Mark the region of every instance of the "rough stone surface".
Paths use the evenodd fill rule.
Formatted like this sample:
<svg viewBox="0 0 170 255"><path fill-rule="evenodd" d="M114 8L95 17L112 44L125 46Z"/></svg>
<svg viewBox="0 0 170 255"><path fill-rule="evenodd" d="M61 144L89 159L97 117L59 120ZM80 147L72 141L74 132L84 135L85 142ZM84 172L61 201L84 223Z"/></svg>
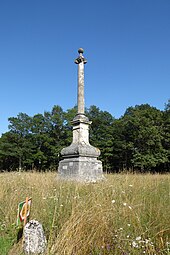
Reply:
<svg viewBox="0 0 170 255"><path fill-rule="evenodd" d="M100 151L99 149L94 147L89 144L72 143L70 146L63 149L62 148L61 154L64 158L68 158L81 156L88 157L96 158L100 155Z"/></svg>
<svg viewBox="0 0 170 255"><path fill-rule="evenodd" d="M102 174L102 165L101 161L97 160L97 158L78 156L80 157L70 158L66 158L61 161L60 162L60 163L59 169L60 179L67 180L83 182L95 182L103 180L104 178Z"/></svg>
<svg viewBox="0 0 170 255"><path fill-rule="evenodd" d="M23 241L24 239L23 245L24 253L27 254L42 254L45 252L46 248L46 239L42 226L39 222L35 220L30 220L25 226L23 232Z"/></svg>

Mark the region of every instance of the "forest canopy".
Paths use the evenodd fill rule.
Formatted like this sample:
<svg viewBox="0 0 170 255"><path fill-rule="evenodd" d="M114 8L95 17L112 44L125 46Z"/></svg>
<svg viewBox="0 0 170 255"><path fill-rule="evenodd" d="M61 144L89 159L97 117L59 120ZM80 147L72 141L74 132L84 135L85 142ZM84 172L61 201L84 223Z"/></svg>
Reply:
<svg viewBox="0 0 170 255"><path fill-rule="evenodd" d="M112 116L109 112L100 110L99 108L93 105L86 109L86 114L92 122L90 129L90 143L101 150L100 160L102 160L104 171L109 172L127 171L144 172L170 172L170 99L166 105L164 111L158 109L147 104L138 105L127 108L123 116L117 119ZM76 107L65 111L59 106L55 104L51 111L46 111L42 114L37 114L31 117L24 113L20 113L15 117L9 117L9 131L3 134L0 139L0 167L1 171L25 170L36 170L40 171L49 170L57 170L59 160L61 159L60 152L63 147L70 145L72 138L72 128L71 123L77 111Z"/></svg>

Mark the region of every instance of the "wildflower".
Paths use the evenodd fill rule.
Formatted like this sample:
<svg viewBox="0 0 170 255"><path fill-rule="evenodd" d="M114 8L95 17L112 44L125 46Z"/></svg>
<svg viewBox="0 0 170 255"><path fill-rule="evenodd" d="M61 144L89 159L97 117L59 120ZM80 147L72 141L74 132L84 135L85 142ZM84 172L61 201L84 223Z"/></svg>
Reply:
<svg viewBox="0 0 170 255"><path fill-rule="evenodd" d="M128 206L131 211L132 209L132 207L130 206Z"/></svg>
<svg viewBox="0 0 170 255"><path fill-rule="evenodd" d="M128 227L132 226L130 225L132 224L127 224Z"/></svg>
<svg viewBox="0 0 170 255"><path fill-rule="evenodd" d="M113 204L117 201L113 200L111 201L112 203Z"/></svg>
<svg viewBox="0 0 170 255"><path fill-rule="evenodd" d="M138 248L139 247L137 243L134 241L133 240L132 245L134 248Z"/></svg>
<svg viewBox="0 0 170 255"><path fill-rule="evenodd" d="M107 243L106 248L108 251L111 250L111 246L112 245L108 244Z"/></svg>
<svg viewBox="0 0 170 255"><path fill-rule="evenodd" d="M61 204L60 207L63 207L63 204Z"/></svg>
<svg viewBox="0 0 170 255"><path fill-rule="evenodd" d="M141 236L137 236L139 237L136 237L136 241L140 241L141 240Z"/></svg>
<svg viewBox="0 0 170 255"><path fill-rule="evenodd" d="M124 206L128 205L126 204L128 203L123 203Z"/></svg>
<svg viewBox="0 0 170 255"><path fill-rule="evenodd" d="M132 183L131 185L130 183L129 187L133 187Z"/></svg>
<svg viewBox="0 0 170 255"><path fill-rule="evenodd" d="M97 183L97 181L96 180L92 180L92 183Z"/></svg>

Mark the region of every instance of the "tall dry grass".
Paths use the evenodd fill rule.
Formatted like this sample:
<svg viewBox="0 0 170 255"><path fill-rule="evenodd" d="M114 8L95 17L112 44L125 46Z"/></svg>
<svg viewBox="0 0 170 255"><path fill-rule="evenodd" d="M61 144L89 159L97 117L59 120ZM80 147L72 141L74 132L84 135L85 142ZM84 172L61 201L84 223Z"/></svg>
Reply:
<svg viewBox="0 0 170 255"><path fill-rule="evenodd" d="M71 182L58 181L56 173L35 173L4 173L0 175L0 235L10 239L12 245L16 240L17 230L15 226L18 203L24 200L26 196L32 197L32 204L31 219L36 219L42 223L48 240L47 254L55 255L91 255L118 254L122 255L131 254L146 254L150 255L159 254L170 254L170 175L142 175L122 174L106 175L106 181L94 184L83 184ZM11 247L11 254L16 255L22 254L21 244Z"/></svg>

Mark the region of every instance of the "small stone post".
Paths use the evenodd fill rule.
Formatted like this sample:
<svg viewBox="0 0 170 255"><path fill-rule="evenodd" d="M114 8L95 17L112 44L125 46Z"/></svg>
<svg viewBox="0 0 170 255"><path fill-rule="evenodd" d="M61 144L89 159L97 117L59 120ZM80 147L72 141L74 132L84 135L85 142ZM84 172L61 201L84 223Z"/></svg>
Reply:
<svg viewBox="0 0 170 255"><path fill-rule="evenodd" d="M45 237L42 225L37 221L35 220L31 220L24 226L23 233L23 246L24 254L44 254L46 250L47 240L46 242L46 237Z"/></svg>

